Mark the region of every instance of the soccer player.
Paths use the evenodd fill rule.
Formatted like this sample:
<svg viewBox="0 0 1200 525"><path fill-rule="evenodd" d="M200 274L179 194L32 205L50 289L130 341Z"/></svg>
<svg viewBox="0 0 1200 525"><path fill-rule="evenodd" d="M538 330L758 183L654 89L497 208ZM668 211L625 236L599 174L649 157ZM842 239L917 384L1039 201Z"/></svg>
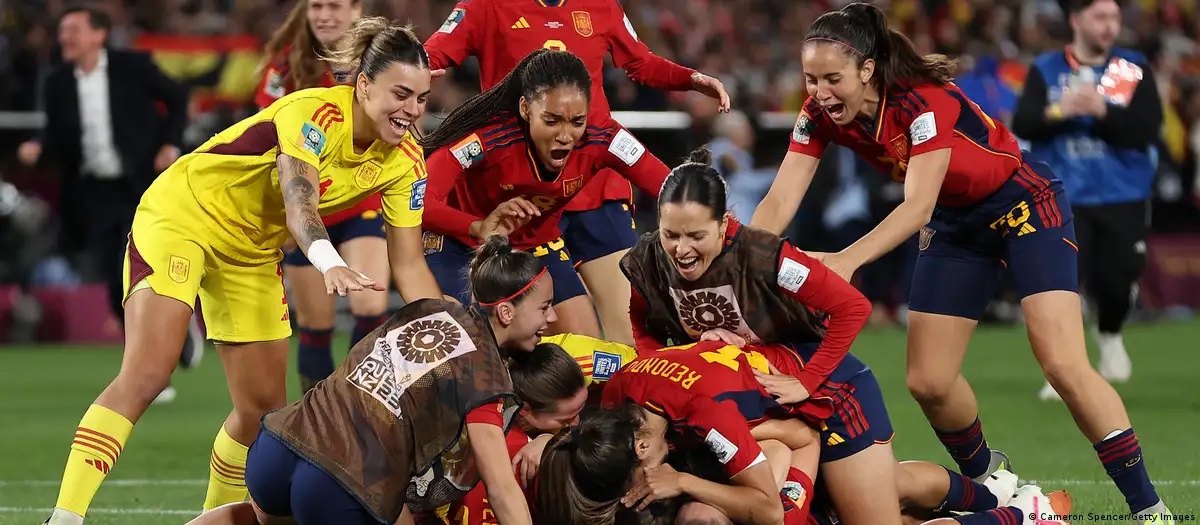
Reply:
<svg viewBox="0 0 1200 525"><path fill-rule="evenodd" d="M361 14L361 0L301 0L296 2L284 23L267 43L263 77L255 96L255 102L262 110L290 92L313 87L331 87L345 82L346 71L335 72L320 56L331 49ZM381 197L374 193L351 208L321 217L332 243L345 258L347 264L376 281L385 291L367 290L348 296L349 307L356 321L350 340L351 347L385 319L390 281ZM296 317L295 321L300 334L297 362L302 391L306 391L315 383L333 371L332 334L335 321L335 299L325 292L322 276L299 249L285 250L283 270L288 289L289 305Z"/></svg>
<svg viewBox="0 0 1200 525"><path fill-rule="evenodd" d="M290 332L287 304L280 276L280 248L290 235L323 275L327 293L345 294L378 287L378 283L347 266L329 240L319 215L347 208L366 195L382 191L388 231L388 254L407 301L442 296L422 257L420 234L424 167L419 147L408 129L424 111L430 78L424 49L411 31L377 18L363 18L350 30L347 44L335 58L355 71L355 85L299 91L224 131L179 160L155 180L137 208L125 262L127 327L125 351L120 372L84 415L75 434L51 524L81 524L90 501L119 456L133 426L171 376L197 296L201 296L209 337L216 341L235 407L214 440L206 508L245 499L246 450L257 434L261 416L286 403L285 373Z"/></svg>
<svg viewBox="0 0 1200 525"><path fill-rule="evenodd" d="M536 351L540 334L556 316L550 306L554 284L534 255L511 249L503 237L493 236L480 248L469 265L470 281L480 305L468 307L444 299L421 300L408 304L356 346L338 370L315 386L303 399L264 417L246 467L246 481L253 504L235 503L195 519L195 525L267 523L280 518L292 518L300 525L359 525L411 523L412 516L458 501L482 478L488 498L501 524L531 524L528 504L513 474L503 435L521 405L502 355ZM578 369L564 355L556 370L576 373L576 391L583 389ZM241 519L249 506L259 514L258 520ZM563 419L572 421L583 402L576 400L575 414Z"/></svg>
<svg viewBox="0 0 1200 525"><path fill-rule="evenodd" d="M593 307L559 232L559 219L565 206L604 168L613 169L651 195L656 195L669 169L627 131L610 120L606 126L588 125L591 78L583 62L569 51L539 49L529 54L505 79L454 110L437 129L421 140L425 148L435 150L428 159L430 178L425 219L427 260L445 294L465 302L466 287L461 271L473 245L491 233L507 234L515 247L534 251L556 279L555 306L560 316L551 333L575 333L598 337L600 333Z"/></svg>
<svg viewBox="0 0 1200 525"><path fill-rule="evenodd" d="M729 111L731 101L720 81L655 55L638 37L619 2L607 0L563 0L511 1L499 0L460 0L439 30L425 44L436 76L438 69L459 66L469 55L479 58L481 89L486 90L500 82L528 53L541 48L571 51L583 61L592 80L588 124L598 128L615 127L603 87L603 73L606 55L635 81L654 88L679 91L692 89L718 100L721 111ZM633 344L627 313L629 292L616 265L624 253L638 238L631 213L632 197L630 184L611 169L603 169L566 205L561 224L566 251L571 254L595 304L606 339L627 344Z"/></svg>
<svg viewBox="0 0 1200 525"><path fill-rule="evenodd" d="M1013 119L1013 132L1031 142L1031 151L1048 163L1062 180L1074 214L1081 277L1096 309L1095 339L1099 349L1098 372L1110 382L1126 382L1131 374L1131 363L1120 332L1132 305L1133 289L1145 266L1146 238L1149 226L1148 202L1157 167L1155 145L1163 120L1162 103L1147 58L1138 52L1112 46L1121 29L1121 9L1115 0L1073 0L1067 3L1074 41L1064 49L1042 54L1031 67ZM1044 399L1060 398L1048 382L1039 395Z"/></svg>
<svg viewBox="0 0 1200 525"><path fill-rule="evenodd" d="M1071 211L1060 184L1045 164L1026 162L1011 132L981 111L949 81L953 63L940 56L920 57L910 40L888 27L884 13L872 4L854 3L819 18L810 28L802 57L809 99L797 121L789 151L766 198L756 211L751 224L778 233L789 224L809 185L826 146L832 142L848 147L905 185L905 200L872 231L840 253L818 254L825 265L844 278L920 231L920 250L910 296L907 385L962 473L976 478L1007 464L1007 458L988 446L981 429L974 394L960 372L962 360L979 317L993 295L1000 268L1005 265L1021 298L1032 350L1048 380L1063 397L1073 416L1140 522L1172 521L1151 483L1136 436L1119 395L1089 365L1084 338Z"/></svg>

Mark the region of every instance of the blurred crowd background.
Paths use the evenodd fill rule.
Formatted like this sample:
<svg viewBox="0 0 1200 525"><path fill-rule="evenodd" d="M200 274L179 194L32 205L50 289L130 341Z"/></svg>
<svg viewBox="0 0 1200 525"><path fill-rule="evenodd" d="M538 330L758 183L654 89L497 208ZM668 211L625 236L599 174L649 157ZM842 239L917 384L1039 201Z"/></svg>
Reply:
<svg viewBox="0 0 1200 525"><path fill-rule="evenodd" d="M713 102L696 94L669 94L632 84L620 70L610 70L604 81L613 110L643 112L630 126L668 165L696 146L710 144L731 187L733 212L746 219L768 187L783 156L794 116L805 99L799 52L806 29L817 16L843 2L780 0L621 0L639 36L656 53L721 79L734 97L735 114L717 115ZM1118 45L1143 51L1150 58L1167 117L1159 135L1159 173L1154 194L1150 260L1139 297L1139 316L1185 315L1200 304L1200 26L1200 0L1143 0L1123 3L1124 29ZM59 178L48 170L21 167L15 160L16 145L37 133L41 86L51 66L59 61L56 40L57 15L67 4L62 0L0 0L0 179L7 184L0 187L0 283L13 293L0 292L0 326L15 316L12 297L28 288L73 286L97 280L73 248L54 234ZM108 0L90 3L112 15L111 48L147 50L164 71L190 89L188 142L190 148L250 112L265 40L280 25L292 2L280 0ZM1039 53L1060 48L1071 38L1061 8L1055 0L896 0L884 3L894 22L925 52L943 53L960 58L959 85L991 115L1006 121L1012 113L1030 60ZM871 228L902 199L902 189L847 153L827 157L789 235L802 247L814 250L838 250ZM903 322L908 269L916 250L912 245L860 271L855 281L876 303L876 324ZM420 37L427 38L453 8L454 2L442 0L367 0L365 12L413 22ZM439 117L478 90L477 68L470 62L436 84L425 128L436 126ZM999 296L991 317L996 322L1019 322L1019 310ZM641 205L642 225L654 208Z"/></svg>

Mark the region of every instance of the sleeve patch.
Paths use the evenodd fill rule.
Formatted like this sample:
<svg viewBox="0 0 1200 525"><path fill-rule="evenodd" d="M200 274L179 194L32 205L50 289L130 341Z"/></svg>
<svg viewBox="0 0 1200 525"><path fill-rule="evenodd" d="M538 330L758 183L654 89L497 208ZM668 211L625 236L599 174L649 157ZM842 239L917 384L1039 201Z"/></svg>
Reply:
<svg viewBox="0 0 1200 525"><path fill-rule="evenodd" d="M630 166L635 165L646 152L646 147L627 130L622 128L617 132L609 146L608 151L625 163Z"/></svg>
<svg viewBox="0 0 1200 525"><path fill-rule="evenodd" d="M320 156L327 141L325 134L316 126L311 123L306 122L303 126L298 142L302 148L319 157Z"/></svg>
<svg viewBox="0 0 1200 525"><path fill-rule="evenodd" d="M484 153L482 143L477 134L472 134L467 137L452 147L451 152L455 159L459 162L463 169L467 169L478 162L483 159Z"/></svg>
<svg viewBox="0 0 1200 525"><path fill-rule="evenodd" d="M438 32L447 34L452 33L457 26L461 23L465 16L465 10L461 8L455 8L450 14L439 29Z"/></svg>
<svg viewBox="0 0 1200 525"><path fill-rule="evenodd" d="M793 130L792 139L796 143L808 145L810 141L812 130L812 122L806 113L801 112Z"/></svg>
<svg viewBox="0 0 1200 525"><path fill-rule="evenodd" d="M937 136L936 122L935 117L933 112L925 112L918 116L912 123L910 127L911 146L916 146L928 141Z"/></svg>
<svg viewBox="0 0 1200 525"><path fill-rule="evenodd" d="M423 208L425 199L427 179L421 179L412 183L411 187L410 206L410 210L416 211Z"/></svg>
<svg viewBox="0 0 1200 525"><path fill-rule="evenodd" d="M277 69L270 69L267 74L267 79L264 87L263 92L269 96L276 99L280 98L286 95L286 93L283 76Z"/></svg>
<svg viewBox="0 0 1200 525"><path fill-rule="evenodd" d="M632 24L627 15L623 15L623 22L625 27L630 35L635 41L638 40L638 36Z"/></svg>
<svg viewBox="0 0 1200 525"><path fill-rule="evenodd" d="M777 278L777 285L794 293L798 291L808 278L810 273L810 268L790 258L785 257L780 267Z"/></svg>
<svg viewBox="0 0 1200 525"><path fill-rule="evenodd" d="M711 429L705 437L705 442L716 455L722 464L728 464L735 456L739 450L739 447L715 429Z"/></svg>
<svg viewBox="0 0 1200 525"><path fill-rule="evenodd" d="M592 377L596 380L608 380L620 369L622 362L622 356L615 354L596 350L593 354L593 360Z"/></svg>

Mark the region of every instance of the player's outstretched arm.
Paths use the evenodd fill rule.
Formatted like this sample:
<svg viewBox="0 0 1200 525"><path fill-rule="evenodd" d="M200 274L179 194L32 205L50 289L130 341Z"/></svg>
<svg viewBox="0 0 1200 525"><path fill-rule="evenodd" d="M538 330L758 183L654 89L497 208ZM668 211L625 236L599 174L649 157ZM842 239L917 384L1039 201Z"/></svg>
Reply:
<svg viewBox="0 0 1200 525"><path fill-rule="evenodd" d="M410 303L423 298L442 298L442 293L425 260L421 227L399 227L388 225L386 229L388 258L396 286L405 302Z"/></svg>
<svg viewBox="0 0 1200 525"><path fill-rule="evenodd" d="M487 492L487 497L499 523L503 525L531 525L532 521L528 503L514 475L507 448L505 437L501 427L487 423L467 423L467 432L474 457Z"/></svg>

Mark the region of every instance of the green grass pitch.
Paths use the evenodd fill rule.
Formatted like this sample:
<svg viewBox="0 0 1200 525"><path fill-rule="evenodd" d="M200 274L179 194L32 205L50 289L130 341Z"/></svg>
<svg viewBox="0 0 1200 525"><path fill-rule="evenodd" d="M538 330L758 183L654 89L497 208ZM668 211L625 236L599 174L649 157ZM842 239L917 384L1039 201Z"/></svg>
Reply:
<svg viewBox="0 0 1200 525"><path fill-rule="evenodd" d="M55 502L59 478L78 417L118 370L120 349L111 347L43 347L0 347L0 524L40 524ZM1090 445L1078 432L1062 404L1039 402L1035 396L1043 381L1020 328L982 329L974 340L964 367L977 392L988 442L1009 453L1022 479L1037 480L1049 490L1065 488L1075 496L1077 513L1126 513L1124 500L1106 476ZM219 362L210 349L199 369L176 373L174 383L180 395L173 404L152 407L139 423L107 483L100 490L89 513L89 523L120 525L182 523L194 516L203 502L211 441L231 406ZM1130 412L1161 495L1175 512L1194 523L1200 508L1200 397L1197 393L1200 322L1130 327L1126 341L1134 361L1134 379L1118 388ZM860 337L854 351L873 367L883 386L896 432L895 445L898 459L922 459L951 464L904 385L905 334L895 330L871 330Z"/></svg>

